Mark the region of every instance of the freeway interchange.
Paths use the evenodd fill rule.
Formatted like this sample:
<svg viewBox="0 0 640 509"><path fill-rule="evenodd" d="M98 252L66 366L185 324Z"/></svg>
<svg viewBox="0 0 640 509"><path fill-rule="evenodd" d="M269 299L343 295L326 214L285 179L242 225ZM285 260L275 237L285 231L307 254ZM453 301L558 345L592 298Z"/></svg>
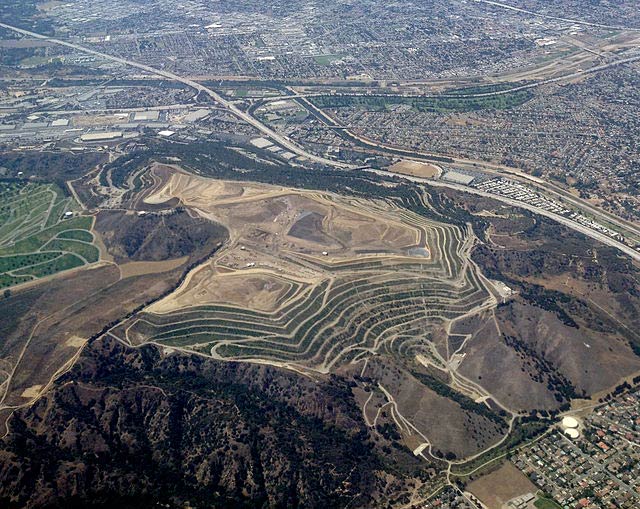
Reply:
<svg viewBox="0 0 640 509"><path fill-rule="evenodd" d="M278 144L302 157L321 164L328 164L342 168L347 168L351 165L328 160L308 152L242 111L229 101L225 99L215 91L195 81L164 70L158 69L133 61L93 50L84 46L54 38L49 37L6 24L0 22L0 27L7 29L26 36L44 40L55 44L64 46L111 61L139 69L164 78L182 83L194 89L199 93L201 92L206 94L237 117L259 130L263 134Z"/></svg>
<svg viewBox="0 0 640 509"><path fill-rule="evenodd" d="M317 118L342 136L374 153L420 161L443 162L497 176L501 175L526 184L542 194L558 199L573 209L601 224L611 225L617 232L629 239L640 239L640 228L633 223L594 206L553 184L526 174L516 168L442 154L425 153L393 146L365 138L343 126L325 112L311 103L305 96L291 89L291 97ZM233 101L226 99L216 91L198 82L163 69L159 69L134 61L100 52L72 42L50 37L0 22L0 27L25 36L43 40L127 66L139 69L156 76L179 82L209 97L240 120L257 129L261 134L274 143L310 162L343 170L357 170L357 166L346 162L321 156L313 153L268 126L251 114L240 109ZM484 195L546 216L584 234L622 251L636 260L640 260L640 251L626 244L567 218L518 201L473 189L467 186L447 182L397 175L407 180L426 185L449 187L461 191ZM495 95L527 88L532 88L548 83L572 79L583 74L598 72L611 67L636 62L640 57L635 56L621 59L562 76L539 81L510 89L473 95ZM387 176L393 173L375 171L381 175Z"/></svg>

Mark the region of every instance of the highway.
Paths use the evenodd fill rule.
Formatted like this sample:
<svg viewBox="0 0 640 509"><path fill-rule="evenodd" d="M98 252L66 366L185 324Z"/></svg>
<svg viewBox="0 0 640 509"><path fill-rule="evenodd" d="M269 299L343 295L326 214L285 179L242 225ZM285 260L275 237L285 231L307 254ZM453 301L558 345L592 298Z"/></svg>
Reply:
<svg viewBox="0 0 640 509"><path fill-rule="evenodd" d="M429 179L392 173L382 170L371 169L361 170L387 177L391 174L401 178L412 182L434 187L445 187L460 191L493 199L516 207L523 208L535 213L549 218L589 237L620 250L635 260L640 262L640 252L604 234L575 222L566 217L534 206L529 204L502 196L482 191L481 190L440 180Z"/></svg>
<svg viewBox="0 0 640 509"><path fill-rule="evenodd" d="M640 28L621 26L615 26L590 22L576 19L560 17L539 13L492 0L473 0L477 3L482 3L509 10L542 18L565 22L574 24L578 24L592 27L601 28L612 30L617 30L640 31Z"/></svg>
<svg viewBox="0 0 640 509"><path fill-rule="evenodd" d="M39 39L70 48L108 60L132 67L172 80L180 82L200 92L205 93L240 119L254 127L273 142L300 156L317 163L345 169L354 169L354 165L331 160L310 153L291 141L286 137L277 133L258 120L241 110L230 101L225 99L215 91L197 82L180 76L171 72L154 68L137 62L99 52L83 46L22 29L0 22L0 27L30 37Z"/></svg>
<svg viewBox="0 0 640 509"><path fill-rule="evenodd" d="M640 239L640 227L631 222L618 217L608 212L595 207L584 200L555 185L544 180L527 174L517 169L502 165L488 163L484 161L460 158L446 154L427 153L390 146L364 137L339 124L335 119L303 97L298 97L297 101L331 127L341 128L338 133L355 142L380 152L410 159L440 163L449 162L475 171L493 174L497 176L507 177L525 183L531 187L571 205L587 215L591 215L601 222L614 224L625 237Z"/></svg>
<svg viewBox="0 0 640 509"><path fill-rule="evenodd" d="M317 163L341 169L357 169L354 165L322 157L309 152L284 136L279 134L249 114L241 110L231 101L225 99L215 91L197 82L165 70L161 70L133 61L99 52L83 46L43 35L0 22L0 27L30 37L47 41L124 65L140 69L149 73L182 83L198 91L206 94L237 117L255 128L273 142L300 156ZM545 190L558 195L559 191L550 189L550 185L540 179L525 175L517 170L500 167L496 170L494 166L484 162L433 154L415 152L388 146L367 139L353 133L346 128L340 132L364 145L383 152L412 159L442 162L443 158L459 164L470 164L489 171L509 171L520 179L527 179L528 183L532 182ZM544 215L598 240L621 250L640 261L640 253L632 248L594 230L586 228L571 220L525 204L463 186L424 179L417 179L429 185L450 187L465 192L485 195L532 211ZM640 237L640 229L630 223L597 209L573 196L569 197L563 191L563 198L567 200L571 199L573 204L594 217L614 224ZM331 117L303 97L296 97L300 103L331 126L344 128ZM612 66L639 60L639 56L604 64L576 74L601 70ZM564 79L568 76L546 80L547 83ZM401 175L397 175L410 180L416 179ZM388 177L390 172L381 172Z"/></svg>

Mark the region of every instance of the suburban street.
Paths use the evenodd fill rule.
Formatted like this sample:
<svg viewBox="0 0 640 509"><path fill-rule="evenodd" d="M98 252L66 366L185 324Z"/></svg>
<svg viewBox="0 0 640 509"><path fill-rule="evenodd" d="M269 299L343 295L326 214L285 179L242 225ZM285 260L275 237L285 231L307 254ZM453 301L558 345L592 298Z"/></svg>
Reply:
<svg viewBox="0 0 640 509"><path fill-rule="evenodd" d="M496 174L507 172L511 176L569 201L575 206L601 220L610 222L635 236L640 238L640 229L628 221L624 221L608 213L594 207L580 199L540 179L526 175L516 169L494 165L481 161L452 157L448 155L428 154L394 147L362 137L341 125L325 112L315 106L304 97L293 92L297 101L331 127L340 127L340 133L382 153L414 159L431 161L446 158L457 164L468 165ZM49 37L0 22L0 27L31 37L44 40L142 70L161 77L180 82L198 91L206 94L237 117L258 130L268 139L294 153L313 162L341 169L356 169L353 165L313 154L267 126L253 116L241 110L231 101L224 98L213 90L197 82L168 71L158 69L133 61L96 51L80 45ZM522 203L475 190L466 186L400 175L405 179L430 185L448 187L462 191L483 195L521 207L546 216L606 244L619 249L635 259L640 261L640 252L613 239L558 215ZM640 56L616 61L573 74L592 72L639 60ZM546 81L550 82L570 78L574 75L568 75ZM523 87L537 86L536 82ZM390 172L380 172L385 176Z"/></svg>
<svg viewBox="0 0 640 509"><path fill-rule="evenodd" d="M276 143L296 154L317 163L330 165L334 167L349 169L354 167L351 165L331 160L310 153L266 126L262 123L239 109L231 102L225 99L213 90L192 80L167 71L157 69L140 63L99 52L83 46L58 39L49 37L5 24L0 22L0 27L28 36L71 48L89 54L129 66L172 80L180 82L198 91L208 95L239 118L257 129L264 135Z"/></svg>
<svg viewBox="0 0 640 509"><path fill-rule="evenodd" d="M603 221L613 223L628 235L640 238L640 228L634 224L617 217L608 212L593 206L587 202L558 187L539 178L528 175L519 170L502 165L497 165L478 160L460 158L446 154L434 154L408 150L390 146L364 137L341 125L336 120L304 98L302 97L297 100L328 125L332 127L340 128L339 133L360 143L381 152L420 161L438 162L443 159L448 159L453 163L473 169L497 175L508 174L510 178L520 181L567 201L581 210ZM634 252L634 257L639 256L638 252L629 248L626 252ZM470 192L468 186L457 186L462 190ZM541 209L533 209L537 212L542 213ZM616 247L623 245L616 242Z"/></svg>

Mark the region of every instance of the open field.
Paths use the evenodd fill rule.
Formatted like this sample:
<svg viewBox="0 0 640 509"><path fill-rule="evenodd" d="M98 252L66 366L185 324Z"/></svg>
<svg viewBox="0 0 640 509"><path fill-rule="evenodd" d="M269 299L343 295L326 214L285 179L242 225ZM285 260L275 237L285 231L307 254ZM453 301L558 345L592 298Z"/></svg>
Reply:
<svg viewBox="0 0 640 509"><path fill-rule="evenodd" d="M121 264L119 266L121 277L123 279L140 275L161 273L170 271L182 265L186 262L188 257L182 257L164 261L138 261Z"/></svg>
<svg viewBox="0 0 640 509"><path fill-rule="evenodd" d="M425 163L417 161L402 160L389 167L389 171L402 174L423 178L430 178L439 176L441 173L441 169L434 165L429 163Z"/></svg>
<svg viewBox="0 0 640 509"><path fill-rule="evenodd" d="M550 499L542 497L539 497L534 503L535 507L538 509L561 509L560 505L554 501Z"/></svg>
<svg viewBox="0 0 640 509"><path fill-rule="evenodd" d="M340 55L333 55L329 54L331 55L323 55L315 56L314 59L317 64L324 66L329 65L333 62L343 57Z"/></svg>
<svg viewBox="0 0 640 509"><path fill-rule="evenodd" d="M488 509L502 509L502 505L513 498L529 493L536 493L537 489L535 485L510 462L506 460L500 468L474 481L468 485L467 489L485 504Z"/></svg>
<svg viewBox="0 0 640 509"><path fill-rule="evenodd" d="M77 204L52 183L47 185L19 182L1 182L0 187L0 266L0 288L12 286L73 268L97 262L99 258L99 252L94 243L94 238L91 230L94 218L77 215Z"/></svg>

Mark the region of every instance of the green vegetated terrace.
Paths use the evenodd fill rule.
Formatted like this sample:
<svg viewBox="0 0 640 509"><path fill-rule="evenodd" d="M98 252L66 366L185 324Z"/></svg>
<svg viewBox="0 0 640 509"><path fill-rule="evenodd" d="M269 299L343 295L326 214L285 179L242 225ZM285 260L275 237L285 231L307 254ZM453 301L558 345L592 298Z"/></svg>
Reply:
<svg viewBox="0 0 640 509"><path fill-rule="evenodd" d="M518 82L507 82L481 85L481 84L449 89L444 91L443 94L448 96L453 95L464 95L483 94L495 92L500 92L512 89L519 86L528 84L529 82L524 81Z"/></svg>
<svg viewBox="0 0 640 509"><path fill-rule="evenodd" d="M544 497L542 497L537 499L534 503L535 507L538 509L561 509L561 506L557 503L551 499Z"/></svg>
<svg viewBox="0 0 640 509"><path fill-rule="evenodd" d="M388 95L327 95L311 97L310 100L319 108L363 107L377 111L384 111L400 105L408 105L415 111L444 113L451 112L465 112L492 109L508 109L521 105L533 97L533 93L528 89L494 95L470 97L463 97L467 94L485 93L484 89L478 92L474 89L448 92L440 96L410 96ZM460 97L451 97L454 95L460 95Z"/></svg>
<svg viewBox="0 0 640 509"><path fill-rule="evenodd" d="M444 263L439 253L436 262L394 260L392 264L381 265L381 261L360 260L328 265L311 259L299 260L308 266L313 264L333 274L333 278L310 288L299 287L291 301L273 313L260 312L224 304L199 306L164 314L146 314L128 329L136 337L172 346L202 349L205 344L217 356L229 359L263 358L284 362L295 362L320 369L346 362L365 348L387 349L413 357L410 343L403 347L404 339L426 332L427 323L433 323L464 314L479 304L486 296L482 283L474 271L464 271L459 281L457 277L463 270L461 263ZM425 223L426 235L435 253L443 248L447 262L462 256L457 248L465 243L458 228L446 225ZM425 221L416 215L413 221ZM399 340L394 335L404 333ZM500 424L501 419L491 414ZM474 405L473 401L465 401L469 405Z"/></svg>
<svg viewBox="0 0 640 509"><path fill-rule="evenodd" d="M0 288L5 288L70 269L99 261L99 251L93 242L94 238L91 230L93 218L85 216L79 216L76 202L70 197L66 196L60 188L54 184L42 184L23 181L0 181Z"/></svg>
<svg viewBox="0 0 640 509"><path fill-rule="evenodd" d="M314 61L319 65L320 65L324 66L329 65L333 62L342 58L342 55L332 54L328 54L324 55L319 55L314 57Z"/></svg>

